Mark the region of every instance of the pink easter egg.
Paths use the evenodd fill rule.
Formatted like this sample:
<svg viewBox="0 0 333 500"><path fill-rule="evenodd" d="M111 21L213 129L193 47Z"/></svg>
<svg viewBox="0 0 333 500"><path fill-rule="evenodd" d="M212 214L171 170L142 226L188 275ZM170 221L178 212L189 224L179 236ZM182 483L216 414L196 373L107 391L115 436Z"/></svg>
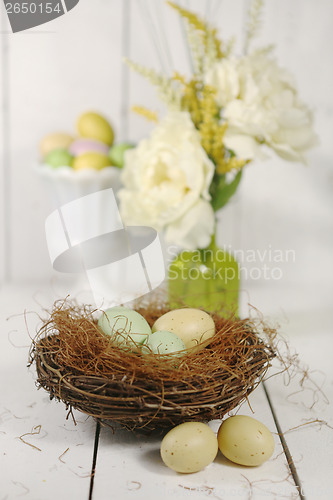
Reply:
<svg viewBox="0 0 333 500"><path fill-rule="evenodd" d="M69 151L71 155L76 156L90 152L96 152L107 156L108 154L109 148L106 144L94 139L84 138L79 138L74 141L70 146Z"/></svg>

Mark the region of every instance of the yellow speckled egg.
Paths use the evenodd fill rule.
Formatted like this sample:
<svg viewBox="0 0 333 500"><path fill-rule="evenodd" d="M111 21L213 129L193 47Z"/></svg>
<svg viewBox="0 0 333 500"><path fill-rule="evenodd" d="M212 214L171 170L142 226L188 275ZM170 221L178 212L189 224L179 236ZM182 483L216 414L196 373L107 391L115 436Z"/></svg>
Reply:
<svg viewBox="0 0 333 500"><path fill-rule="evenodd" d="M74 158L72 166L74 169L79 170L88 168L92 168L98 170L100 170L106 167L111 165L110 159L105 155L95 152L89 152L78 156Z"/></svg>
<svg viewBox="0 0 333 500"><path fill-rule="evenodd" d="M170 430L163 439L161 445L161 457L163 461L168 467L177 472L186 473L193 473L202 470L214 460L218 451L218 445L216 436L209 426L203 423L197 422L188 422L179 425Z"/></svg>
<svg viewBox="0 0 333 500"><path fill-rule="evenodd" d="M218 432L218 446L224 456L233 462L241 465L250 466L255 466L260 465L271 457L273 453L275 445L273 436L265 425L253 418L248 416L237 415L227 418L221 425Z"/></svg>
<svg viewBox="0 0 333 500"><path fill-rule="evenodd" d="M164 330L172 332L179 336L183 341L187 349L192 349L193 352L196 345L212 337L215 333L215 324L211 316L202 310L191 308L183 308L169 311L156 320L152 328L153 332L160 330Z"/></svg>
<svg viewBox="0 0 333 500"><path fill-rule="evenodd" d="M77 128L80 136L92 139L98 140L110 146L113 142L114 137L114 133L112 128L110 124L104 117L99 114L95 112L86 112L79 117L77 124Z"/></svg>
<svg viewBox="0 0 333 500"><path fill-rule="evenodd" d="M67 150L74 140L72 136L66 133L58 132L60 133L53 133L45 136L42 140L40 144L40 151L43 158L45 158L48 154L54 150L60 150L58 149Z"/></svg>

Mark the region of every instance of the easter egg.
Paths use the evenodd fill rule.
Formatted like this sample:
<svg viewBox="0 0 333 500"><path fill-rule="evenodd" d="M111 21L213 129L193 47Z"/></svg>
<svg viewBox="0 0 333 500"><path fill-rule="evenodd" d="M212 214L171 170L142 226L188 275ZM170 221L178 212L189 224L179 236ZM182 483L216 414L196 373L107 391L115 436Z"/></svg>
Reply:
<svg viewBox="0 0 333 500"><path fill-rule="evenodd" d="M59 149L68 149L71 144L74 140L72 136L66 133L53 133L45 136L42 140L40 144L40 151L43 158L49 153L54 150Z"/></svg>
<svg viewBox="0 0 333 500"><path fill-rule="evenodd" d="M110 124L104 117L97 113L93 112L86 112L79 117L77 124L77 128L80 136L88 138L95 139L104 143L110 146L113 142L114 134L113 130Z"/></svg>
<svg viewBox="0 0 333 500"><path fill-rule="evenodd" d="M162 441L160 451L162 459L166 466L177 472L186 473L190 473L197 472L203 469L215 459L218 451L218 444L215 434L208 425L198 422L188 422L179 425L170 430L165 436Z"/></svg>
<svg viewBox="0 0 333 500"><path fill-rule="evenodd" d="M98 320L98 326L104 334L109 335L116 344L123 345L127 345L142 344L151 333L151 329L145 318L137 312L131 309L119 306L107 309Z"/></svg>
<svg viewBox="0 0 333 500"><path fill-rule="evenodd" d="M166 330L174 333L182 339L186 348L194 350L198 343L200 343L212 337L215 333L215 324L210 315L205 312L198 309L188 308L182 308L169 311L156 320L152 328L153 332L160 330Z"/></svg>
<svg viewBox="0 0 333 500"><path fill-rule="evenodd" d="M67 150L63 149L56 149L54 150L53 150L47 154L44 160L45 163L55 168L65 166L71 166L72 164L73 158L72 156Z"/></svg>
<svg viewBox="0 0 333 500"><path fill-rule="evenodd" d="M124 164L124 160L125 152L129 149L133 149L134 145L129 143L123 142L125 143L119 143L112 146L111 147L109 151L109 157L111 161L112 165L122 168Z"/></svg>
<svg viewBox="0 0 333 500"><path fill-rule="evenodd" d="M171 332L167 331L157 331L149 335L142 349L142 352L152 352L155 354L168 354L172 355L177 356L185 354L185 352L179 352L181 351L185 351L185 345L181 338L175 334Z"/></svg>
<svg viewBox="0 0 333 500"><path fill-rule="evenodd" d="M267 460L272 456L275 446L274 439L271 433L265 425L253 418L248 416L237 415L227 418L221 425L218 432L218 442L219 448L224 456L233 462L241 465L250 466L256 466L261 464Z"/></svg>
<svg viewBox="0 0 333 500"><path fill-rule="evenodd" d="M101 154L107 156L109 151L109 147L104 143L100 141L93 139L83 138L79 138L74 141L70 146L69 151L73 156L78 156L85 153L90 152L96 152Z"/></svg>
<svg viewBox="0 0 333 500"><path fill-rule="evenodd" d="M100 170L105 167L110 166L110 161L108 157L102 154L95 152L88 152L74 158L72 166L75 170L79 170L89 168Z"/></svg>

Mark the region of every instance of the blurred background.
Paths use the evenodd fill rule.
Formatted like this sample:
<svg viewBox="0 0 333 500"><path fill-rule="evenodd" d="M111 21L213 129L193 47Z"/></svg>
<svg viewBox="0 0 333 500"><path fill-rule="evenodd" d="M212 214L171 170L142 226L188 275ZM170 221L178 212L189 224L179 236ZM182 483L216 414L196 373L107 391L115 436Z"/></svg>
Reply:
<svg viewBox="0 0 333 500"><path fill-rule="evenodd" d="M141 77L131 72L123 62L124 55L143 65L162 71L172 68L184 73L188 72L188 60L183 40L182 26L176 13L161 0L80 0L77 6L67 14L45 25L12 35L4 7L0 5L0 204L0 286L7 284L40 286L51 286L55 279L62 279L51 267L45 239L44 222L51 209L50 199L35 169L39 159L38 144L45 134L57 131L75 132L75 120L84 110L95 110L105 115L112 123L118 140L138 141L149 133L151 125L129 111L133 105L142 105L158 111L163 109L152 87ZM294 74L301 97L314 111L316 131L320 139L320 145L309 153L308 166L286 162L272 155L269 160L253 162L246 170L239 192L219 217L219 243L243 252L242 304L246 309L248 301L266 313L289 311L291 303L294 311L317 310L331 307L333 293L333 266L332 261L333 239L333 98L332 33L333 3L329 0L265 0L261 31L254 45L276 44L275 54L280 65L287 68ZM179 0L180 4L206 16L215 23L222 38L237 37L236 51L242 50L248 0ZM156 22L171 51L169 56L161 59L156 34ZM278 254L283 260L275 262Z"/></svg>

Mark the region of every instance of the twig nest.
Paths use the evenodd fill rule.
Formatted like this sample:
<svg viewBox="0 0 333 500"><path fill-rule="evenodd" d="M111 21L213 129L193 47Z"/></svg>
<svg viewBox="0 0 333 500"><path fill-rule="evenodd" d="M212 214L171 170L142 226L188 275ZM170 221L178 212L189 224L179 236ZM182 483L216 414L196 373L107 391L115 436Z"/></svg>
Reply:
<svg viewBox="0 0 333 500"><path fill-rule="evenodd" d="M261 381L274 355L274 340L276 332L252 320L241 320L233 317L226 319L216 314L212 315L215 333L184 353L180 358L157 352L143 352L139 349L125 349L99 328L94 318L96 311L62 302L56 304L39 331L31 347L31 361L36 363L38 385L48 391L51 398L62 400L68 408L75 408L99 419L104 419L131 428L168 428L187 421L204 421L221 418L245 399ZM136 307L136 311L144 317L151 328L157 319L170 311L170 307L157 304Z"/></svg>

